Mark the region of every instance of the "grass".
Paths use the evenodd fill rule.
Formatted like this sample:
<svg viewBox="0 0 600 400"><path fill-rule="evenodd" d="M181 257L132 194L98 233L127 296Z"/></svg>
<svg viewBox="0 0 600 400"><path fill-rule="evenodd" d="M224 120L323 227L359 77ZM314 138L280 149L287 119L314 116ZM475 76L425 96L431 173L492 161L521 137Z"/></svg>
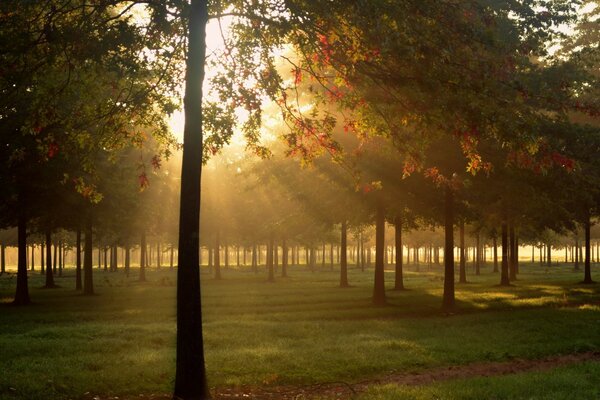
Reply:
<svg viewBox="0 0 600 400"><path fill-rule="evenodd" d="M419 371L437 367L485 361L496 361L600 350L600 287L578 284L583 275L568 266L545 268L538 265L522 265L518 281L509 288L498 288L499 276L484 268L481 276L469 276L470 284L456 286L458 309L452 316L441 312L442 275L440 266L429 272L406 272L406 292L387 291L389 307L371 307L372 271L350 270L351 289L337 289L338 272L321 271L314 273L291 267L289 278L266 283L266 274L227 270L220 282L203 273L204 324L208 375L210 386L308 384L333 381L355 382L395 372ZM74 272L68 269L64 277L56 279L61 289L42 289L43 279L37 272L30 275L31 307L10 307L16 276L0 276L0 331L0 399L78 399L86 393L118 396L170 392L174 376L175 316L175 273L167 269L147 272L148 283L137 283L135 270L128 279L123 272L111 273L94 270L97 296L83 297L74 290ZM486 393L497 393L497 398L515 398L515 394L538 387L543 399L554 381L586 382L587 375L599 376L600 367L592 362L581 366L559 368L550 372L521 374L511 377L471 379L418 388L374 386L364 399L413 398L491 398ZM565 384L564 393L593 394L599 383L597 377L594 385L581 384L581 391ZM391 271L386 276L390 288L394 277ZM596 265L592 273L598 274L600 270Z"/></svg>
<svg viewBox="0 0 600 400"><path fill-rule="evenodd" d="M587 362L582 364L559 367L551 371L526 373L496 377L462 379L424 386L413 387L393 385L373 385L368 392L359 396L358 400L450 400L454 399L475 400L487 399L492 400L512 400L523 399L532 400L543 399L586 400L600 398L600 362Z"/></svg>

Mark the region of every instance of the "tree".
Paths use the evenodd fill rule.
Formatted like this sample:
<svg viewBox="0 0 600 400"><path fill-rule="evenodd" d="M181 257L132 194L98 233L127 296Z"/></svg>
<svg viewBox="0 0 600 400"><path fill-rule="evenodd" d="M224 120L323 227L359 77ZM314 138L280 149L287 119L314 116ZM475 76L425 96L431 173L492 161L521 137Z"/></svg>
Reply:
<svg viewBox="0 0 600 400"><path fill-rule="evenodd" d="M185 400L208 399L209 395L205 369L200 287L199 260L199 230L201 193L200 188L203 149L202 140L203 129L202 120L202 85L204 78L204 62L206 47L206 25L208 21L207 2L202 0L192 0L189 11L188 38L186 61L186 82L184 102L185 117L181 183L179 230L177 297L177 351L174 396Z"/></svg>

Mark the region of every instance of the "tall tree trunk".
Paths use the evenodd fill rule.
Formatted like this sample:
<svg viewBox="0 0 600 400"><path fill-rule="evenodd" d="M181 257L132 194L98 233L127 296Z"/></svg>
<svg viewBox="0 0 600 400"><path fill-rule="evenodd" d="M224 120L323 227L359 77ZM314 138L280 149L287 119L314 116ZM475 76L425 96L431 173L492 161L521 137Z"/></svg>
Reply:
<svg viewBox="0 0 600 400"><path fill-rule="evenodd" d="M0 275L6 273L6 246L4 242L0 244ZM42 261L43 259L43 254L42 256Z"/></svg>
<svg viewBox="0 0 600 400"><path fill-rule="evenodd" d="M384 262L385 240L385 212L383 204L378 204L376 212L376 258L374 278L373 303L378 306L386 305L385 281L384 272Z"/></svg>
<svg viewBox="0 0 600 400"><path fill-rule="evenodd" d="M146 281L146 275L145 275L147 263L147 251L146 236L145 231L142 231L140 243L140 260L139 281L142 281L140 282Z"/></svg>
<svg viewBox="0 0 600 400"><path fill-rule="evenodd" d="M188 34L186 69L186 83L184 103L185 115L183 154L181 182L177 292L177 343L174 397L186 400L202 400L210 398L206 377L203 340L200 278L199 269L199 252L200 234L199 230L201 190L200 185L203 149L202 144L202 83L204 79L204 62L206 50L205 33L208 16L206 0L191 0Z"/></svg>
<svg viewBox="0 0 600 400"><path fill-rule="evenodd" d="M61 276L62 276L63 263L63 243L61 239L58 244L58 258L59 256L58 265L58 275Z"/></svg>
<svg viewBox="0 0 600 400"><path fill-rule="evenodd" d="M215 241L214 258L215 275L215 279L219 280L223 277L221 275L220 254L220 233L217 229Z"/></svg>
<svg viewBox="0 0 600 400"><path fill-rule="evenodd" d="M129 244L127 243L125 246L125 255L124 266L125 272L127 277L129 277L130 267L130 256L131 258L130 252L131 252Z"/></svg>
<svg viewBox="0 0 600 400"><path fill-rule="evenodd" d="M104 247L103 251L104 271L108 271L108 253L109 247L105 246Z"/></svg>
<svg viewBox="0 0 600 400"><path fill-rule="evenodd" d="M552 265L552 258L551 254L552 246L549 242L547 245L547 263L548 267L551 267Z"/></svg>
<svg viewBox="0 0 600 400"><path fill-rule="evenodd" d="M333 271L334 261L334 244L332 243L330 243L330 271Z"/></svg>
<svg viewBox="0 0 600 400"><path fill-rule="evenodd" d="M401 216L396 216L394 223L395 233L395 283L394 290L404 290L403 277L403 255L402 232L402 220Z"/></svg>
<svg viewBox="0 0 600 400"><path fill-rule="evenodd" d="M454 239L453 235L454 231L454 198L452 190L449 186L445 188L445 235L444 258L444 280L443 303L443 308L447 310L454 308L455 304L454 266Z"/></svg>
<svg viewBox="0 0 600 400"><path fill-rule="evenodd" d="M287 277L288 257L288 249L287 244L285 236L282 241L282 267L281 276L283 277Z"/></svg>
<svg viewBox="0 0 600 400"><path fill-rule="evenodd" d="M509 286L510 284L508 266L508 230L507 223L503 221L502 226L502 256L501 275L501 279L500 286Z"/></svg>
<svg viewBox="0 0 600 400"><path fill-rule="evenodd" d="M170 269L172 270L174 267L174 247L171 243L170 250Z"/></svg>
<svg viewBox="0 0 600 400"><path fill-rule="evenodd" d="M348 281L347 270L347 222L344 220L341 225L341 236L340 259L340 287L344 288L349 287Z"/></svg>
<svg viewBox="0 0 600 400"><path fill-rule="evenodd" d="M493 262L494 266L493 268L493 272L498 272L498 258L497 243L497 239L496 235L494 235L493 240Z"/></svg>
<svg viewBox="0 0 600 400"><path fill-rule="evenodd" d="M585 237L585 256L584 273L584 277L583 284L589 284L594 283L591 276L591 249L590 236L591 224L589 212L584 223Z"/></svg>
<svg viewBox="0 0 600 400"><path fill-rule="evenodd" d="M459 283L467 283L466 274L466 268L465 245L465 230L464 221L461 220L459 226L459 247L460 245L459 252Z"/></svg>
<svg viewBox="0 0 600 400"><path fill-rule="evenodd" d="M53 265L52 270L53 268L53 273L55 274L59 271L57 270L58 252L58 248L57 244L54 244L54 250L53 259L52 261Z"/></svg>
<svg viewBox="0 0 600 400"><path fill-rule="evenodd" d="M48 266L52 265L52 247L51 232L49 228L45 232L45 237L47 252L46 254ZM45 283L45 288L55 288L56 286L54 282L54 273L53 268L46 268ZM56 256L57 258L56 246L54 246L54 261L56 264Z"/></svg>
<svg viewBox="0 0 600 400"><path fill-rule="evenodd" d="M40 266L41 264L40 274L43 275L44 275L45 271L45 246L44 242L42 242L41 247L41 261Z"/></svg>
<svg viewBox="0 0 600 400"><path fill-rule="evenodd" d="M30 267L30 270L33 271L35 270L35 244L32 244L31 247Z"/></svg>
<svg viewBox="0 0 600 400"><path fill-rule="evenodd" d="M274 235L272 232L270 235L268 244L267 249L267 256L268 280L270 282L274 282L275 279L274 274L274 255L275 251L274 242Z"/></svg>
<svg viewBox="0 0 600 400"><path fill-rule="evenodd" d="M476 243L475 264L475 273L476 275L480 275L481 254L480 231L479 233L479 230L476 234Z"/></svg>
<svg viewBox="0 0 600 400"><path fill-rule="evenodd" d="M86 295L94 295L93 279L92 256L93 249L92 236L92 219L90 215L87 218L85 230L84 249L83 271L84 271L83 293Z"/></svg>
<svg viewBox="0 0 600 400"><path fill-rule="evenodd" d="M252 268L255 273L259 272L258 271L257 254L257 245L255 244L253 244L251 257L252 261Z"/></svg>
<svg viewBox="0 0 600 400"><path fill-rule="evenodd" d="M579 244L578 239L576 239L575 246L574 250L575 254L574 268L575 270L579 270Z"/></svg>
<svg viewBox="0 0 600 400"><path fill-rule="evenodd" d="M18 261L17 280L15 296L13 303L15 305L26 305L30 304L30 299L28 287L27 264L27 219L23 211L19 211L17 224L18 246Z"/></svg>
<svg viewBox="0 0 600 400"><path fill-rule="evenodd" d="M514 227L511 222L509 229L509 238L510 242L509 266L510 281L514 281L517 279L516 272L516 266L515 235L515 231Z"/></svg>
<svg viewBox="0 0 600 400"><path fill-rule="evenodd" d="M78 225L76 233L76 275L76 290L82 290L82 272L81 267L82 269L81 250L81 229Z"/></svg>

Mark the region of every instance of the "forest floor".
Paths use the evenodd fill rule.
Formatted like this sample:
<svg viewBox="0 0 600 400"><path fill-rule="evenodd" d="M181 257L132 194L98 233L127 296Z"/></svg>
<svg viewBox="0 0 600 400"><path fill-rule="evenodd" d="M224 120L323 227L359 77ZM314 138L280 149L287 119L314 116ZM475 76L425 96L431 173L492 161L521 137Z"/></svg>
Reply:
<svg viewBox="0 0 600 400"><path fill-rule="evenodd" d="M302 268L290 268L289 276L268 284L263 268L258 275L247 271L223 270L223 280L214 280L208 272L203 273L203 306L208 379L216 398L300 399L317 398L398 399L464 399L501 398L580 399L600 398L600 285L580 285L582 274L569 265L547 267L523 264L518 280L509 288L498 287L499 275L484 267L480 276L468 275L470 283L456 286L457 310L451 314L441 312L442 267L407 267L405 291L388 290L388 307L371 306L372 270L350 270L351 289L338 289L338 272L325 270L312 273ZM122 271L111 273L95 269L96 296L84 297L74 291L74 271L68 268L58 282L60 289L41 289L44 280L38 272L30 273L30 288L33 304L25 309L9 306L15 286L15 275L0 276L0 380L0 399L169 399L174 373L175 317L175 272L165 268L147 272L148 282L138 283L135 269L127 279ZM385 276L390 290L394 272L390 270ZM600 266L594 266L593 274L600 274Z"/></svg>

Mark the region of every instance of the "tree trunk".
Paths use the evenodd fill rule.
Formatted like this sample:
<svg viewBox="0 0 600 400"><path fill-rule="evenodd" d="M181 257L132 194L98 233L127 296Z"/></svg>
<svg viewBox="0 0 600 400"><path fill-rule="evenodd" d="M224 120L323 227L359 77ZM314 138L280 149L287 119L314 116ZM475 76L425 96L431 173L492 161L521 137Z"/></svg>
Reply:
<svg viewBox="0 0 600 400"><path fill-rule="evenodd" d="M453 309L455 305L454 280L454 239L453 235L454 231L454 201L452 189L449 186L445 188L445 231L444 262L444 280L443 303L443 308L447 310Z"/></svg>
<svg viewBox="0 0 600 400"><path fill-rule="evenodd" d="M86 295L94 295L93 280L92 255L93 250L92 235L92 221L91 216L88 216L85 229L84 250L83 270L84 272L83 293Z"/></svg>
<svg viewBox="0 0 600 400"><path fill-rule="evenodd" d="M106 246L104 246L103 253L104 260L103 258L104 264L104 271L108 271L108 252L109 248Z"/></svg>
<svg viewBox="0 0 600 400"><path fill-rule="evenodd" d="M585 256L584 273L584 277L583 284L589 284L594 283L591 276L591 248L590 237L591 223L589 213L588 214L584 225L585 235Z"/></svg>
<svg viewBox="0 0 600 400"><path fill-rule="evenodd" d="M175 246L171 245L170 250L170 269L173 270L174 266L174 247Z"/></svg>
<svg viewBox="0 0 600 400"><path fill-rule="evenodd" d="M220 258L220 234L218 230L217 229L215 241L214 256L215 278L215 279L220 280L222 277L221 273Z"/></svg>
<svg viewBox="0 0 600 400"><path fill-rule="evenodd" d="M475 264L475 273L476 275L480 275L481 254L480 233L481 232L477 232L476 235L476 243Z"/></svg>
<svg viewBox="0 0 600 400"><path fill-rule="evenodd" d="M43 275L44 275L45 271L45 246L44 242L42 242L41 247L41 261L40 266L41 264L40 274Z"/></svg>
<svg viewBox="0 0 600 400"><path fill-rule="evenodd" d="M127 277L129 277L130 267L130 252L131 252L129 244L126 244L125 247L125 255L124 266L125 272Z"/></svg>
<svg viewBox="0 0 600 400"><path fill-rule="evenodd" d="M334 247L333 243L330 243L330 271L333 271L334 261Z"/></svg>
<svg viewBox="0 0 600 400"><path fill-rule="evenodd" d="M340 259L340 287L344 288L349 287L347 273L347 222L344 220L341 225L341 236Z"/></svg>
<svg viewBox="0 0 600 400"><path fill-rule="evenodd" d="M0 275L6 273L6 247L5 243L1 243L0 246ZM43 259L43 254L42 256L42 261Z"/></svg>
<svg viewBox="0 0 600 400"><path fill-rule="evenodd" d="M53 268L52 266L53 272L55 274L59 271L57 270L58 252L57 244L54 244L54 251L53 258L52 263L53 261Z"/></svg>
<svg viewBox="0 0 600 400"><path fill-rule="evenodd" d="M17 229L18 233L18 261L17 280L15 296L13 303L15 305L26 305L30 304L30 300L28 287L27 264L27 234L26 230L27 226L27 220L23 212L19 210Z"/></svg>
<svg viewBox="0 0 600 400"><path fill-rule="evenodd" d="M395 233L395 283L394 290L404 290L403 279L403 255L402 232L402 220L401 216L396 216L394 223Z"/></svg>
<svg viewBox="0 0 600 400"><path fill-rule="evenodd" d="M272 232L270 235L268 244L267 249L267 259L268 277L268 281L270 282L274 282L275 278L274 277L274 254L275 250L274 243L274 236Z"/></svg>
<svg viewBox="0 0 600 400"><path fill-rule="evenodd" d="M185 115L183 154L181 182L177 293L177 336L176 369L174 397L186 400L202 400L210 398L206 377L202 328L201 293L199 266L199 250L200 234L199 230L201 189L200 185L203 149L202 144L202 83L204 79L204 62L206 50L205 31L208 18L207 1L191 0L191 4L188 31L188 39L186 69L186 83L184 103Z"/></svg>
<svg viewBox="0 0 600 400"><path fill-rule="evenodd" d="M374 305L381 306L386 304L385 282L384 271L384 261L385 239L385 211L382 204L378 204L376 212L376 256L374 280L373 298L372 300Z"/></svg>
<svg viewBox="0 0 600 400"><path fill-rule="evenodd" d="M76 290L82 290L82 273L81 266L82 268L81 251L81 229L82 228L78 227L76 233Z"/></svg>
<svg viewBox="0 0 600 400"><path fill-rule="evenodd" d="M47 262L48 266L52 265L52 248L51 233L50 229L46 229L45 236L47 251L46 258L47 256ZM56 286L54 282L54 273L53 268L46 268L45 283L45 288L55 288ZM56 256L57 258L56 245L54 248L54 265L56 265Z"/></svg>
<svg viewBox="0 0 600 400"><path fill-rule="evenodd" d="M510 281L514 281L517 279L516 272L516 264L515 237L515 233L514 226L511 224L509 228L510 252L509 257L509 267Z"/></svg>
<svg viewBox="0 0 600 400"><path fill-rule="evenodd" d="M465 245L465 232L464 221L461 220L459 227L459 247L460 245L459 252L459 283L467 283L466 276L466 268Z"/></svg>
<svg viewBox="0 0 600 400"><path fill-rule="evenodd" d="M141 235L140 250L140 260L139 281L142 281L140 282L146 281L146 277L145 273L147 260L147 252L146 235L144 230Z"/></svg>
<svg viewBox="0 0 600 400"><path fill-rule="evenodd" d="M31 246L30 267L30 270L33 271L35 270L35 246L33 243Z"/></svg>
<svg viewBox="0 0 600 400"><path fill-rule="evenodd" d="M508 230L507 223L503 221L502 226L502 256L501 275L501 279L500 286L509 286L510 284L508 266Z"/></svg>
<svg viewBox="0 0 600 400"><path fill-rule="evenodd" d="M62 276L63 263L64 260L63 255L63 242L61 241L59 241L58 246L58 275L61 276Z"/></svg>
<svg viewBox="0 0 600 400"><path fill-rule="evenodd" d="M252 248L252 253L251 257L252 261L252 267L254 272L256 273L258 272L257 253L257 246L255 243Z"/></svg>
<svg viewBox="0 0 600 400"><path fill-rule="evenodd" d="M285 236L282 241L282 267L281 276L283 277L287 277L288 256L288 249L287 244Z"/></svg>
<svg viewBox="0 0 600 400"><path fill-rule="evenodd" d="M548 267L551 267L552 265L552 259L551 254L552 246L549 242L546 246L547 248L547 263Z"/></svg>
<svg viewBox="0 0 600 400"><path fill-rule="evenodd" d="M494 266L493 268L493 272L498 272L498 260L497 243L497 239L496 235L494 235L493 240L493 262Z"/></svg>

